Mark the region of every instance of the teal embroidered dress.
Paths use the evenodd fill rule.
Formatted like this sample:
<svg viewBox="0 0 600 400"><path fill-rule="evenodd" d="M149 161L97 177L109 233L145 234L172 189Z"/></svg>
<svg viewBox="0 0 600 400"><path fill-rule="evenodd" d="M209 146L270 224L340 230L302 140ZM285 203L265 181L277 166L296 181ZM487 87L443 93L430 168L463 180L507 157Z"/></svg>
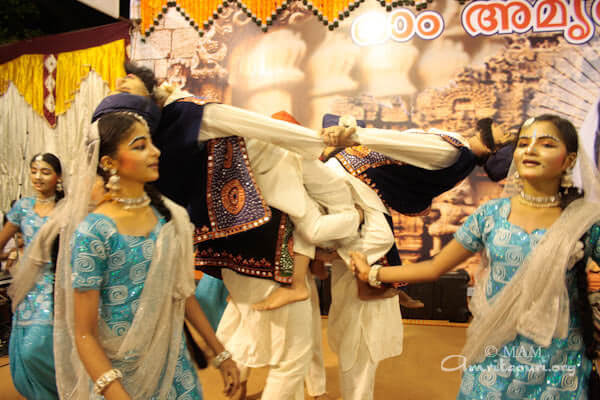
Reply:
<svg viewBox="0 0 600 400"><path fill-rule="evenodd" d="M100 290L99 318L103 319L115 335L120 336L126 334L130 327L137 309L138 303L151 262L158 234L165 221L159 216L159 222L148 236L132 236L119 233L113 219L100 214L89 214L79 226L74 236L72 246L73 287L79 291L92 290ZM183 337L172 387L167 400L197 400L202 399L201 387ZM113 368L121 368L125 376L127 368L120 360L112 360ZM127 379L123 380L126 391L127 389ZM166 264L159 267L170 268Z"/></svg>
<svg viewBox="0 0 600 400"><path fill-rule="evenodd" d="M17 390L25 397L29 399L58 399L56 384L53 349L54 276L53 265L49 263L42 267L37 282L18 306L13 316L11 334L9 344L9 360L12 379ZM34 210L36 198L30 197L18 200L7 215L8 221L19 227L23 235L25 247L29 245L40 228L47 221L48 217L41 217Z"/></svg>
<svg viewBox="0 0 600 400"><path fill-rule="evenodd" d="M570 299L570 319L567 339L554 338L549 347L543 348L527 338L520 335L499 349L490 349L485 353L489 356L482 362L472 365L464 371L457 399L529 399L546 400L587 399L587 390L588 378L591 371L591 363L584 354L584 347L580 323L575 304L578 298L576 278L574 269L567 273L566 282ZM510 199L505 198L491 201L478 208L455 234L455 239L470 251L475 252L485 249L489 262L490 273L485 293L488 300L500 291L509 282L528 254L538 243L546 231L540 228L529 233L508 221L511 208ZM600 258L596 250L592 255L596 259Z"/></svg>

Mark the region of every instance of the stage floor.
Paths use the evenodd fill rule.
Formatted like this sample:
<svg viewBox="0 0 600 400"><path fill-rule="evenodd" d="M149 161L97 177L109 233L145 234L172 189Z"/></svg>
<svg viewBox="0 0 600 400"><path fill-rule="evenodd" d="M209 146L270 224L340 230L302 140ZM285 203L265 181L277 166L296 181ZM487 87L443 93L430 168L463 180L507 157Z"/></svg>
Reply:
<svg viewBox="0 0 600 400"><path fill-rule="evenodd" d="M375 400L395 400L399 399L412 400L443 400L456 398L460 382L460 371L444 372L441 367L442 360L449 356L459 354L465 340L466 324L444 324L437 321L421 321L405 320L404 341L404 351L401 356L383 361L378 368L375 386ZM324 356L327 373L327 381L328 395L330 399L340 399L339 381L336 358L327 345L326 332L327 319L323 318ZM198 373L203 386L204 398L208 400L224 400L228 399L222 394L222 383L219 372L210 367ZM7 357L1 357L0 362L0 398L7 400L24 399L17 394L12 384ZM252 370L248 385L249 399L259 399L268 368ZM457 366L457 361L447 361L446 367Z"/></svg>

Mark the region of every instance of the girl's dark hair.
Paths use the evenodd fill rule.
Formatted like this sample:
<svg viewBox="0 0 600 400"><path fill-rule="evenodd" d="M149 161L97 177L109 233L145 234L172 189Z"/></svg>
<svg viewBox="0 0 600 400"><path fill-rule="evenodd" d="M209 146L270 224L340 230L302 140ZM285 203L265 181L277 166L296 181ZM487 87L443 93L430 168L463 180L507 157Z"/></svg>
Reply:
<svg viewBox="0 0 600 400"><path fill-rule="evenodd" d="M29 165L31 169L31 167L38 157L42 157L40 159L50 165L56 174L60 177L62 176L62 170L61 163L58 157L51 153L39 153L34 155L31 160ZM65 195L64 190L56 190L56 201L63 199Z"/></svg>
<svg viewBox="0 0 600 400"><path fill-rule="evenodd" d="M484 118L477 121L476 128L479 133L479 137L483 144L493 153L496 147L493 135L492 129L493 119L491 118Z"/></svg>
<svg viewBox="0 0 600 400"><path fill-rule="evenodd" d="M99 159L104 155L115 157L118 146L128 135L136 122L141 121L129 112L115 112L103 115L98 121L98 127L100 139ZM161 197L160 193L153 185L146 183L144 187L151 201L151 205L155 207L168 221L171 219L171 214ZM99 168L97 171L106 183L110 176L109 172Z"/></svg>
<svg viewBox="0 0 600 400"><path fill-rule="evenodd" d="M140 66L131 62L126 62L124 66L125 70L127 74L132 74L136 76L141 80L148 91L148 93L152 95L154 88L157 84L156 78L153 71L146 67Z"/></svg>
<svg viewBox="0 0 600 400"><path fill-rule="evenodd" d="M519 129L517 140L524 128L535 122L546 121L552 123L557 129L561 139L566 147L567 153L577 153L579 144L577 130L571 122L559 116L551 114L544 114L527 120ZM571 188L568 190L560 186L559 191L561 195L561 207L564 209L573 201L579 198L583 197L583 191L579 191L575 188Z"/></svg>

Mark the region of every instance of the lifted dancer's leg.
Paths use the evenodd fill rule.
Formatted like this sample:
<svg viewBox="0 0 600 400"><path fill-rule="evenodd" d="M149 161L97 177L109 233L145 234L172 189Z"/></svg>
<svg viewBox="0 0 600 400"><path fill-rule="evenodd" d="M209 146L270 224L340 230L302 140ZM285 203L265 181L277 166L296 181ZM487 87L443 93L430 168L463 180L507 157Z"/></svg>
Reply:
<svg viewBox="0 0 600 400"><path fill-rule="evenodd" d="M291 285L281 286L271 293L267 298L260 302L253 305L253 308L260 311L271 310L281 307L288 304L308 299L308 289L306 285L306 276L310 261L310 257L296 253L294 256L294 271Z"/></svg>

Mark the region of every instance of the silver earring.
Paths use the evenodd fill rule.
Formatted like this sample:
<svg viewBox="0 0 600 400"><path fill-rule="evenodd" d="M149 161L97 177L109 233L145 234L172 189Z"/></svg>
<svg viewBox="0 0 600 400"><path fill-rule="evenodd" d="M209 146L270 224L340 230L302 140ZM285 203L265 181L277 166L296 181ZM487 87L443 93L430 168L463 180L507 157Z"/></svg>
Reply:
<svg viewBox="0 0 600 400"><path fill-rule="evenodd" d="M518 172L519 171L515 171L513 175L512 174L512 179L508 179L507 182L507 184L512 185L518 189L521 190L523 185L521 178Z"/></svg>
<svg viewBox="0 0 600 400"><path fill-rule="evenodd" d="M561 188L563 188L565 193L569 193L568 192L573 186L573 182L572 169L567 169L561 178L561 185L560 183Z"/></svg>
<svg viewBox="0 0 600 400"><path fill-rule="evenodd" d="M120 178L118 174L116 169L112 168L111 170L110 168L110 176L105 186L113 195L117 193L120 189Z"/></svg>
<svg viewBox="0 0 600 400"><path fill-rule="evenodd" d="M63 191L64 189L62 183L62 181L60 180L58 180L56 186L56 191Z"/></svg>

